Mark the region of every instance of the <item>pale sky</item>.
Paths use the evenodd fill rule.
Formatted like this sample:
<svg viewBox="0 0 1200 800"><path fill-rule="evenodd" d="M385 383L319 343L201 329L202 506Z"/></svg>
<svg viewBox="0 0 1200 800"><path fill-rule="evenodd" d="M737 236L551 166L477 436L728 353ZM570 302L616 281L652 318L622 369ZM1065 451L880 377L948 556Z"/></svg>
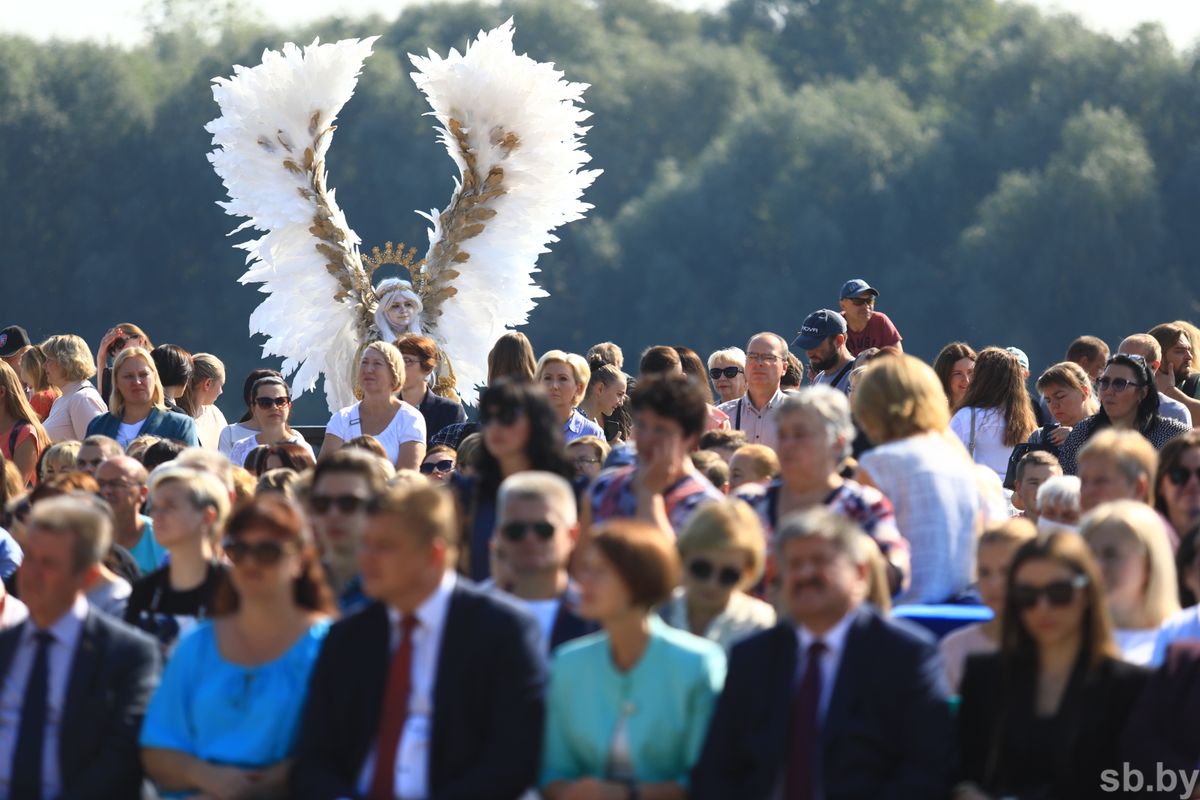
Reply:
<svg viewBox="0 0 1200 800"><path fill-rule="evenodd" d="M0 18L0 31L24 33L40 40L52 38L77 39L89 38L119 43L136 43L143 31L141 21L148 0L16 0L6 3ZM1180 48L1190 47L1200 36L1200 3L1196 0L1025 0L1046 10L1078 14L1092 27L1121 37L1142 21L1153 20L1162 22L1175 45ZM303 23L329 15L331 11L352 16L379 13L390 19L406 6L423 0L268 0L245 0L244 6L256 9L268 20L283 26ZM712 8L721 6L723 0L671 0L676 6Z"/></svg>

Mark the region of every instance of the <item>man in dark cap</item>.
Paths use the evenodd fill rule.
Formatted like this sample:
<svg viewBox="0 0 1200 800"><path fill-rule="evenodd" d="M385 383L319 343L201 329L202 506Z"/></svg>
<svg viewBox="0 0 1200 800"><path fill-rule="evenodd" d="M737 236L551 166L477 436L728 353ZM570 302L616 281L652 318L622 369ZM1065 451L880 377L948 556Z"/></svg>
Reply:
<svg viewBox="0 0 1200 800"><path fill-rule="evenodd" d="M847 347L852 356L856 356L861 352L869 348L880 348L892 346L901 351L902 336L892 322L884 313L873 310L879 292L859 277L846 282L840 291L840 309L848 327L847 338Z"/></svg>
<svg viewBox="0 0 1200 800"><path fill-rule="evenodd" d="M856 360L847 348L847 322L841 315L829 309L821 309L809 315L804 321L799 333L791 345L794 350L803 350L806 354L810 368L814 374L812 385L826 385L849 394L849 375Z"/></svg>
<svg viewBox="0 0 1200 800"><path fill-rule="evenodd" d="M19 376L20 372L19 366L21 358L31 345L28 334L22 326L12 325L0 330L0 356Z"/></svg>

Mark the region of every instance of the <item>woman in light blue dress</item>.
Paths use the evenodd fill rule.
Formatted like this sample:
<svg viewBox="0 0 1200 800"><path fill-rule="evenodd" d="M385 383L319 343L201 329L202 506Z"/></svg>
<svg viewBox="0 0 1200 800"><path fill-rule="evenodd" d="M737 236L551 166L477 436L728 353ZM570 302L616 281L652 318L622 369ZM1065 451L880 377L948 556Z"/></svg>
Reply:
<svg viewBox="0 0 1200 800"><path fill-rule="evenodd" d="M211 621L205 621L180 641L146 713L140 740L146 771L166 797L285 797L287 771L310 675L336 607L298 509L285 499L259 498L230 518L224 550L234 566L216 590Z"/></svg>

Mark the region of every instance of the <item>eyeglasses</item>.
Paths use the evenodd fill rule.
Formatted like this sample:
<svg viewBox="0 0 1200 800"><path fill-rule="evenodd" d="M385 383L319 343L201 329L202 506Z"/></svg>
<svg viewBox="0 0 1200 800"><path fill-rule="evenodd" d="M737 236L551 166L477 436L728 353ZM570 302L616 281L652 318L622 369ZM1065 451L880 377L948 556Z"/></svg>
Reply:
<svg viewBox="0 0 1200 800"><path fill-rule="evenodd" d="M875 301L874 298L851 297L846 299L852 304L858 306L873 306Z"/></svg>
<svg viewBox="0 0 1200 800"><path fill-rule="evenodd" d="M278 563L288 551L282 543L274 541L262 541L253 544L236 540L226 540L223 545L223 549L232 563L236 565L243 563L248 558L263 566L272 566Z"/></svg>
<svg viewBox="0 0 1200 800"><path fill-rule="evenodd" d="M336 506L339 511L347 514L354 513L366 507L369 501L365 498L354 495L312 495L309 501L313 511L319 514L327 513L331 508Z"/></svg>
<svg viewBox="0 0 1200 800"><path fill-rule="evenodd" d="M722 368L713 368L709 370L710 377L715 381L723 377L729 379L733 379L739 374L745 372L742 368L735 366L729 366Z"/></svg>
<svg viewBox="0 0 1200 800"><path fill-rule="evenodd" d="M514 543L522 541L530 530L543 542L547 542L553 538L555 531L554 525L548 522L535 522L531 523L521 522L511 522L503 525L500 530L501 535L507 540Z"/></svg>
<svg viewBox="0 0 1200 800"><path fill-rule="evenodd" d="M481 424L485 425L496 423L506 426L513 424L518 419L521 414L520 409L513 407L501 408L484 409L480 417Z"/></svg>
<svg viewBox="0 0 1200 800"><path fill-rule="evenodd" d="M447 459L434 462L430 462L422 463L419 468L421 473L427 475L437 472L448 472L454 468L454 461Z"/></svg>
<svg viewBox="0 0 1200 800"><path fill-rule="evenodd" d="M577 458L573 459L573 463L577 466L584 466L601 463L599 458L582 456Z"/></svg>
<svg viewBox="0 0 1200 800"><path fill-rule="evenodd" d="M254 399L255 404L259 409L266 410L273 408L283 408L289 405L292 401L287 397L276 397L272 398L263 397Z"/></svg>
<svg viewBox="0 0 1200 800"><path fill-rule="evenodd" d="M1181 466L1176 466L1167 471L1167 479L1174 485L1181 488L1185 486L1194 474L1200 480L1200 468L1195 469L1191 469Z"/></svg>
<svg viewBox="0 0 1200 800"><path fill-rule="evenodd" d="M781 357L774 354L748 353L747 356L747 361L762 364L772 364L783 360Z"/></svg>
<svg viewBox="0 0 1200 800"><path fill-rule="evenodd" d="M701 558L695 558L688 563L687 568L690 575L697 580L707 582L715 576L716 582L723 587L731 587L737 584L742 578L742 571L732 567L723 567L717 570L711 561Z"/></svg>
<svg viewBox="0 0 1200 800"><path fill-rule="evenodd" d="M1123 391L1130 386L1141 387L1146 384L1140 382L1132 381L1122 378L1117 378L1101 377L1097 382L1097 386L1100 391L1106 391L1110 389L1118 393Z"/></svg>
<svg viewBox="0 0 1200 800"><path fill-rule="evenodd" d="M1024 584L1014 584L1012 591L1014 605L1021 610L1030 610L1037 606L1041 597L1045 596L1049 604L1053 607L1064 607L1070 604L1074 598L1076 591L1086 586L1088 582L1086 575L1077 575L1073 579L1053 582L1041 587Z"/></svg>
<svg viewBox="0 0 1200 800"><path fill-rule="evenodd" d="M412 367L416 367L420 366L421 362L419 359L412 357L403 357L402 361L406 368Z"/></svg>

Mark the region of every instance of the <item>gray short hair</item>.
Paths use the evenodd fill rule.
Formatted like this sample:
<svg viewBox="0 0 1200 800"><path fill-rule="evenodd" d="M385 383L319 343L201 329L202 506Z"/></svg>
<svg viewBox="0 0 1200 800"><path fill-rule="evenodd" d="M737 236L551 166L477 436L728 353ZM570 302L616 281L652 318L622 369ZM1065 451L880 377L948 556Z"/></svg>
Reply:
<svg viewBox="0 0 1200 800"><path fill-rule="evenodd" d="M31 511L30 528L41 528L52 532L74 534L75 540L72 549L72 564L76 575L100 563L111 548L113 532L113 519L108 505L95 496L82 492L74 492L63 496L48 498L35 504Z"/></svg>
<svg viewBox="0 0 1200 800"><path fill-rule="evenodd" d="M708 358L707 362L707 366L710 370L718 360L730 361L744 369L746 361L745 351L738 347L727 347L713 352Z"/></svg>
<svg viewBox="0 0 1200 800"><path fill-rule="evenodd" d="M878 547L857 523L824 507L793 513L783 519L775 532L775 544L776 556L782 565L784 547L788 541L812 538L821 538L831 542L838 551L849 558L856 565L869 564L872 560L871 548Z"/></svg>
<svg viewBox="0 0 1200 800"><path fill-rule="evenodd" d="M827 443L832 444L840 436L844 441L841 457L846 459L851 453L856 433L849 402L843 392L826 385L817 385L803 388L797 392L785 396L775 411L776 424L786 414L798 412L807 412L816 415L824 424L827 435Z"/></svg>
<svg viewBox="0 0 1200 800"><path fill-rule="evenodd" d="M535 499L543 501L562 518L564 525L576 525L578 518L575 494L570 483L564 478L556 474L543 471L527 471L517 473L504 480L500 485L497 496L496 517L498 524L505 518L508 503L515 499Z"/></svg>

